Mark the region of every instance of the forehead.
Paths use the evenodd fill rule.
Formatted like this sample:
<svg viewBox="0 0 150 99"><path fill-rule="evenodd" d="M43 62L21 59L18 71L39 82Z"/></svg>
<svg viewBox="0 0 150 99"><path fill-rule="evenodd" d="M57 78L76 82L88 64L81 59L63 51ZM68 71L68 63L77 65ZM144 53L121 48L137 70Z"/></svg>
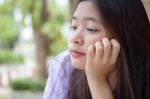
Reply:
<svg viewBox="0 0 150 99"><path fill-rule="evenodd" d="M96 21L101 21L100 18L100 14L98 10L97 10L95 6L92 2L93 1L83 1L79 3L75 12L73 16L79 18L83 19L86 18L92 18L98 20Z"/></svg>

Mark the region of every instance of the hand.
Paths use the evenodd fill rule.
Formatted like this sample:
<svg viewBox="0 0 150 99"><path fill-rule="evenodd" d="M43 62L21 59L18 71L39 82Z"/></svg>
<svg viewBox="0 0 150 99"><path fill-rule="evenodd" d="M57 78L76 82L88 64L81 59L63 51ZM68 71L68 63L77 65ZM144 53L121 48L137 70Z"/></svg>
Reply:
<svg viewBox="0 0 150 99"><path fill-rule="evenodd" d="M107 79L110 74L115 68L115 64L117 60L118 55L120 50L120 45L117 40L113 39L111 41L107 38L106 37L101 40L103 41L97 41L95 44L95 46L94 45L90 45L87 52L87 58L85 70L86 74L88 80L97 81L103 80L107 80ZM95 47L95 51L94 52L94 47Z"/></svg>

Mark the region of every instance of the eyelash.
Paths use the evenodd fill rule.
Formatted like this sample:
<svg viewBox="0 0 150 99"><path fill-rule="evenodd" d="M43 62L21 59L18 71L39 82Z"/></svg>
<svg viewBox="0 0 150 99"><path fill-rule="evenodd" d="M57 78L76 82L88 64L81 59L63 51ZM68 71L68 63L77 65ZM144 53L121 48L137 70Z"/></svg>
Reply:
<svg viewBox="0 0 150 99"><path fill-rule="evenodd" d="M72 29L70 30L74 30L73 31L77 29L77 28L78 27L74 26L69 27Z"/></svg>
<svg viewBox="0 0 150 99"><path fill-rule="evenodd" d="M100 30L95 29L87 28L87 31L92 32L98 32ZM73 31L77 29L77 27L75 26L71 26L71 30L73 30Z"/></svg>
<svg viewBox="0 0 150 99"><path fill-rule="evenodd" d="M88 31L93 32L98 32L100 30L95 29L87 28Z"/></svg>

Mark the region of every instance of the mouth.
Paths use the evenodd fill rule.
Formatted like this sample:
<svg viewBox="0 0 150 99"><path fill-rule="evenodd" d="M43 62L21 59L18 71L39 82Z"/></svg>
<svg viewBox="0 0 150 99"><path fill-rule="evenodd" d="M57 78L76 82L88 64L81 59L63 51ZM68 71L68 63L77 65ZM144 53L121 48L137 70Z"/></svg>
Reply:
<svg viewBox="0 0 150 99"><path fill-rule="evenodd" d="M70 55L73 57L78 58L86 55L84 52L76 50L70 50Z"/></svg>

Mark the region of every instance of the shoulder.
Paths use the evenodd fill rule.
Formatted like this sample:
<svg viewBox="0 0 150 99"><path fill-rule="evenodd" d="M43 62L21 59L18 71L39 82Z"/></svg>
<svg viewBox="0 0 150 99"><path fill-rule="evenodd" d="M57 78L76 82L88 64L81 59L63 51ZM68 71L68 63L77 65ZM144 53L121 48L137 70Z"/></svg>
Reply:
<svg viewBox="0 0 150 99"><path fill-rule="evenodd" d="M69 53L67 49L66 51L64 51L53 57L49 57L48 59L48 63L47 61L48 65L52 63L58 63L58 64L64 61L65 57L69 56Z"/></svg>
<svg viewBox="0 0 150 99"><path fill-rule="evenodd" d="M48 58L47 62L48 70L49 74L52 70L53 71L57 72L54 70L59 70L61 68L65 65L68 64L67 66L69 66L68 62L69 63L70 63L70 59L69 52L67 49L66 51L64 51L60 53L54 57L52 57Z"/></svg>
<svg viewBox="0 0 150 99"><path fill-rule="evenodd" d="M67 51L63 51L63 52L52 58L49 58L48 61L48 67L49 75L47 83L44 94L44 98L42 99L47 99L51 98L56 99L58 97L60 97L60 99L65 99L62 97L65 97L66 93L67 95L69 77L70 73L72 70L72 66L70 60L69 52Z"/></svg>

